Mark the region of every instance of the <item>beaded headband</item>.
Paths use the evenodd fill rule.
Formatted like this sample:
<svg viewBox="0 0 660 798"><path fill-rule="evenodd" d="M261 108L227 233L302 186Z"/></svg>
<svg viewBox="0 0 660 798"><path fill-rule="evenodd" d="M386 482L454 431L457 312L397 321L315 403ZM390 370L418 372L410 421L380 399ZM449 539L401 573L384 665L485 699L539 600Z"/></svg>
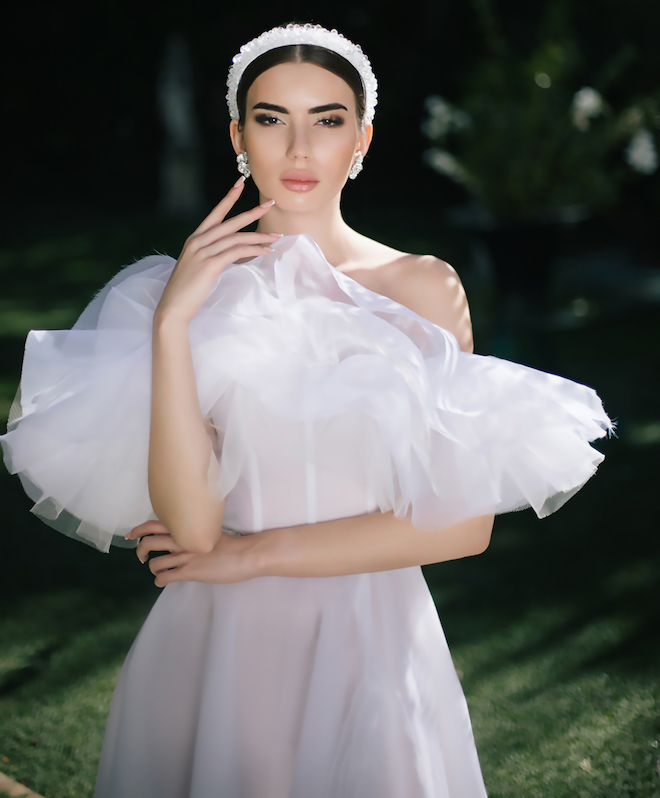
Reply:
<svg viewBox="0 0 660 798"><path fill-rule="evenodd" d="M264 33L241 47L240 52L233 58L227 81L228 91L226 97L231 119L238 119L237 90L246 67L257 58L269 50L290 45L303 44L316 45L335 52L351 64L358 72L362 82L365 98L365 108L364 121L370 123L373 119L377 102L377 81L372 70L370 62L359 46L353 43L335 30L328 30L319 25L304 24L290 24L285 27L276 27Z"/></svg>

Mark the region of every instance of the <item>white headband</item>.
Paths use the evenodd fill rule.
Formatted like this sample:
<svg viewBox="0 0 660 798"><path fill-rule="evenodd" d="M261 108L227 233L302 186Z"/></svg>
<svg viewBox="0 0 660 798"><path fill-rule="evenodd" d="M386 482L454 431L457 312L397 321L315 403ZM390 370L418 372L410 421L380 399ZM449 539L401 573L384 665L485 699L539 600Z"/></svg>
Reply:
<svg viewBox="0 0 660 798"><path fill-rule="evenodd" d="M359 46L353 43L335 30L328 30L319 25L304 24L306 25L290 24L285 27L276 27L264 33L241 47L240 52L233 58L227 81L228 91L226 97L231 118L238 119L237 90L244 71L249 64L267 51L288 45L305 44L316 45L335 52L349 62L359 73L363 85L365 100L365 110L364 121L370 123L373 119L377 98L377 82L372 70L370 62Z"/></svg>

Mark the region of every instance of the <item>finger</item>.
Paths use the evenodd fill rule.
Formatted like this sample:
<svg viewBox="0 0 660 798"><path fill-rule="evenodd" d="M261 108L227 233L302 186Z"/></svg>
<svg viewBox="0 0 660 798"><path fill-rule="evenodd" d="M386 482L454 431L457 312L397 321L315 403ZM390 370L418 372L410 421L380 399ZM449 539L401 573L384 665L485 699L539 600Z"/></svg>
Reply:
<svg viewBox="0 0 660 798"><path fill-rule="evenodd" d="M190 238L198 242L199 245L204 246L207 242L207 238L216 239L222 236L238 232L267 214L275 204L275 200L267 200L248 211L244 211L233 216L229 219L222 218L218 216L214 218L211 224L205 225L203 230L199 227ZM206 219L211 219L212 212Z"/></svg>
<svg viewBox="0 0 660 798"><path fill-rule="evenodd" d="M274 251L273 247L260 244L247 245L243 244L237 245L217 254L206 257L201 256L193 267L199 280L205 281L199 284L205 286L205 299L212 290L216 280L226 267L242 259L251 260ZM176 267L172 275L171 282L176 274ZM276 241L272 238L271 243Z"/></svg>
<svg viewBox="0 0 660 798"><path fill-rule="evenodd" d="M224 236L238 231L255 221L261 218L273 208L275 204L275 200L268 200L263 203L247 211L245 211L224 221L219 225L222 230Z"/></svg>
<svg viewBox="0 0 660 798"><path fill-rule="evenodd" d="M254 245L258 245L265 248L273 245L282 235L278 233L239 233L234 234L217 239L200 248L200 252L207 257L213 257L235 246Z"/></svg>
<svg viewBox="0 0 660 798"><path fill-rule="evenodd" d="M212 210L193 233L195 235L203 232L216 225L222 221L241 195L245 181L241 176L236 182L225 196Z"/></svg>
<svg viewBox="0 0 660 798"><path fill-rule="evenodd" d="M139 559L142 563L146 562L150 553L155 552L161 552L166 551L175 554L182 553L184 550L168 535L153 535L142 538L138 545L136 553Z"/></svg>
<svg viewBox="0 0 660 798"><path fill-rule="evenodd" d="M150 559L149 562L149 568L154 575L156 575L171 568L175 568L187 564L194 555L194 554L183 552L182 553L170 554L164 555Z"/></svg>
<svg viewBox="0 0 660 798"><path fill-rule="evenodd" d="M158 574L154 580L154 583L157 587L162 588L174 582L187 581L192 581L188 575L187 570L184 566L179 567L164 571Z"/></svg>
<svg viewBox="0 0 660 798"><path fill-rule="evenodd" d="M168 530L166 526L159 521L155 520L150 520L133 528L124 538L128 540L136 539L146 535L161 534L168 534Z"/></svg>
<svg viewBox="0 0 660 798"><path fill-rule="evenodd" d="M211 269L210 275L215 275L219 274L228 266L242 259L250 260L264 255L265 253L274 251L273 247L260 245L237 245L226 250L215 256L210 257L205 261Z"/></svg>

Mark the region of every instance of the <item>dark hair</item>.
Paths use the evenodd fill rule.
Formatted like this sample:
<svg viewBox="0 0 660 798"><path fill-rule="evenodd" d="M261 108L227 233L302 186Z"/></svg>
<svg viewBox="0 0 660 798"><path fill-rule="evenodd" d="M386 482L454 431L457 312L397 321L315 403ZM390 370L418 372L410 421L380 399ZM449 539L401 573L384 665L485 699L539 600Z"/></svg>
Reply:
<svg viewBox="0 0 660 798"><path fill-rule="evenodd" d="M249 88L259 75L271 68L282 63L311 63L319 66L333 73L345 81L352 90L355 96L358 121L362 123L365 111L365 101L364 90L359 73L351 63L336 53L323 47L309 44L297 44L279 47L268 51L258 57L247 66L243 74L237 89L237 103L239 114L239 129L244 126L246 114L246 99Z"/></svg>

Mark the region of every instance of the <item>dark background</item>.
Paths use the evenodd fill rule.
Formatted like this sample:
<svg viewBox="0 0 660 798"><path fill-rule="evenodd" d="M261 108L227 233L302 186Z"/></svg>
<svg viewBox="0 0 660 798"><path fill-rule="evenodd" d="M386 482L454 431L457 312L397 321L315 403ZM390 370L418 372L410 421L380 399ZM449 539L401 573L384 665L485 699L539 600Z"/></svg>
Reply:
<svg viewBox="0 0 660 798"><path fill-rule="evenodd" d="M271 26L291 21L311 21L334 27L361 44L371 60L380 84L375 140L367 160L368 178L356 181L345 194L346 211L411 208L435 211L464 199L463 192L422 165L421 152L429 145L420 132L424 98L433 92L456 100L468 69L489 48L488 10L512 50L524 56L532 51L541 34L547 6L559 6L569 19L583 57L575 88L591 84L598 67L625 44L635 51L630 64L608 93L612 105L624 107L630 99L660 87L660 60L657 56L657 32L660 28L660 4L639 0L622 3L612 0L533 2L526 0L430 0L405 3L274 3L256 0L246 3L115 1L88 3L13 4L3 26L3 177L0 198L0 231L9 236L34 234L37 228L61 225L64 217L76 220L96 214L115 217L152 210L157 202L163 134L157 111L155 88L167 41L172 33L183 34L192 53L206 195L209 204L223 195L236 174L227 134L228 120L224 98L227 66L240 45ZM650 237L657 208L658 178L633 181L608 225Z"/></svg>

